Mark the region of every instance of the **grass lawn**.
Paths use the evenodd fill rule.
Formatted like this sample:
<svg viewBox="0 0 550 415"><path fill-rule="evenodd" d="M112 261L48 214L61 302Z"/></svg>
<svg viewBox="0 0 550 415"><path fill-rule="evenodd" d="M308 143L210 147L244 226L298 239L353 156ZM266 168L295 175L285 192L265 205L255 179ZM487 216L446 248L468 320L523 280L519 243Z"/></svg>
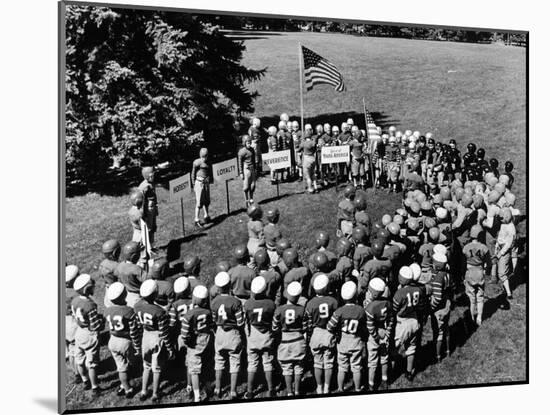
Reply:
<svg viewBox="0 0 550 415"><path fill-rule="evenodd" d="M339 95L326 85L305 94L305 119L344 121L351 113L358 123L362 118L362 96L382 127L393 125L402 130L432 131L437 139L456 139L461 150L472 140L486 148L488 157L496 156L500 161L511 160L516 165L514 190L518 197L517 207L526 212L526 178L525 49L502 46L356 37L337 34L273 34L253 33L245 39L247 49L243 63L253 67L268 67L268 73L262 81L251 86L261 94L256 103L256 114L262 117L266 127L283 111L299 119L298 41L335 63L343 73L348 91ZM479 330L466 332L461 318L467 306L461 303L452 312L451 323L453 354L438 365L431 364L426 346L419 352L426 363L412 385L401 377L391 386L396 389L517 381L526 381L526 270L519 266L512 310L499 310L495 300L490 300L487 307L489 318ZM66 199L66 260L95 276L101 257L100 250L102 242L115 237L123 243L132 237L127 212L130 203L127 196L106 196L93 193ZM187 237L181 240L181 253L197 253L203 260L202 279L210 282L215 262L230 257L231 247L246 240L246 215L239 180L229 183L232 213L226 217L224 185L213 185L211 212L216 219L213 228L195 231L192 226L193 197L184 202ZM261 179L255 197L264 207L277 206L281 212L281 228L303 255L307 254L315 229L327 229L334 233L338 193L332 188L315 195L305 195L302 183L281 184L279 198L267 179ZM118 379L106 347L101 348L100 386L108 389L100 398L94 399L80 387L69 384L66 391L69 409L80 409L140 405L138 398L128 401L115 395ZM160 206L157 246L182 237L179 203L169 203L166 183L160 183L157 189ZM397 196L369 190L369 211L375 219L396 208L400 202ZM164 383L162 388L169 393L161 403L187 402L181 385ZM103 310L103 288L99 282L95 299ZM493 299L498 295L498 287L488 286L488 296ZM424 344L432 338L428 326L425 331ZM306 376L306 387L312 383L309 372ZM523 223L518 232L524 235L526 231ZM245 378L239 389L244 392Z"/></svg>

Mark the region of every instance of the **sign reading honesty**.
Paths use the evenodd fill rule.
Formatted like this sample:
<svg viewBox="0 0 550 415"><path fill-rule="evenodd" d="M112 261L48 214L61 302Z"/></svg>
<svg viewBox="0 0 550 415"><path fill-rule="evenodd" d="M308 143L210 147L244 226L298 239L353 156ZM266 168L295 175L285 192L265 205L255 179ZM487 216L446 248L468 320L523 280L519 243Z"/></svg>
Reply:
<svg viewBox="0 0 550 415"><path fill-rule="evenodd" d="M345 163L349 162L350 158L350 145L343 145L341 146L326 146L321 148L321 164L338 163Z"/></svg>
<svg viewBox="0 0 550 415"><path fill-rule="evenodd" d="M169 182L170 201L176 201L183 198L185 192L190 192L191 188L190 178L190 174L188 173L184 175Z"/></svg>
<svg viewBox="0 0 550 415"><path fill-rule="evenodd" d="M262 154L262 159L263 163L269 167L269 169L274 170L287 168L291 167L291 155L290 150L284 150L282 151L277 151L265 153Z"/></svg>
<svg viewBox="0 0 550 415"><path fill-rule="evenodd" d="M217 163L212 166L214 180L218 182L223 182L235 178L238 174L237 163L237 159L233 158L222 162Z"/></svg>

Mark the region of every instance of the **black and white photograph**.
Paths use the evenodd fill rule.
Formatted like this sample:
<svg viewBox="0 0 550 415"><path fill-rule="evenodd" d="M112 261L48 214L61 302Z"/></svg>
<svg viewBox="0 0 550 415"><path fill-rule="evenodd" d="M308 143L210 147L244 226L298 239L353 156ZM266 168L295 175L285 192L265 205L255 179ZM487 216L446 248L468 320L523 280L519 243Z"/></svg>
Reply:
<svg viewBox="0 0 550 415"><path fill-rule="evenodd" d="M407 23L87 3L66 1L59 4L60 208L59 275L59 411L63 413L188 406L286 400L377 395L397 392L528 384L529 270L528 69L529 31L447 25L443 17L437 24Z"/></svg>

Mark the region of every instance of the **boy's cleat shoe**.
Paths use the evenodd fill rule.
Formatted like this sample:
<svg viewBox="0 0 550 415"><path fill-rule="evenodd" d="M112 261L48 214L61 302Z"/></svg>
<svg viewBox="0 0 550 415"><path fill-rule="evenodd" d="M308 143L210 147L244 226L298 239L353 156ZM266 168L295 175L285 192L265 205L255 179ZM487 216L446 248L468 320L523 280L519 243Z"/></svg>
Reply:
<svg viewBox="0 0 550 415"><path fill-rule="evenodd" d="M513 295L509 295L508 297L507 295L507 300L511 301L512 299L513 301Z"/></svg>
<svg viewBox="0 0 550 415"><path fill-rule="evenodd" d="M83 380L83 384L84 390L90 390L91 388L91 382L88 380L84 381Z"/></svg>
<svg viewBox="0 0 550 415"><path fill-rule="evenodd" d="M101 395L101 391L100 387L96 387L91 389L92 393L93 396L97 397Z"/></svg>
<svg viewBox="0 0 550 415"><path fill-rule="evenodd" d="M253 393L247 391L244 395L244 399L249 400L254 398Z"/></svg>
<svg viewBox="0 0 550 415"><path fill-rule="evenodd" d="M75 375L74 378L73 383L78 385L79 384L83 383L82 378L81 379L80 375Z"/></svg>
<svg viewBox="0 0 550 415"><path fill-rule="evenodd" d="M158 403L160 400L160 395L158 394L153 394L151 397L151 401L154 403Z"/></svg>
<svg viewBox="0 0 550 415"><path fill-rule="evenodd" d="M414 372L410 372L406 371L405 374L406 379L410 382L412 382L414 380L414 376L415 376Z"/></svg>
<svg viewBox="0 0 550 415"><path fill-rule="evenodd" d="M237 400L238 398L238 396L236 392L231 392L230 395L230 400Z"/></svg>
<svg viewBox="0 0 550 415"><path fill-rule="evenodd" d="M436 356L436 361L438 364L442 362L442 357L440 356Z"/></svg>
<svg viewBox="0 0 550 415"><path fill-rule="evenodd" d="M268 397L272 398L277 397L277 393L276 390L269 390L268 393Z"/></svg>
<svg viewBox="0 0 550 415"><path fill-rule="evenodd" d="M203 223L202 225L201 221L196 221L194 222L195 226L195 227L203 229L201 228L204 228Z"/></svg>
<svg viewBox="0 0 550 415"><path fill-rule="evenodd" d="M147 400L148 396L148 393L140 392L138 396L140 401L142 401L142 402L146 400Z"/></svg>
<svg viewBox="0 0 550 415"><path fill-rule="evenodd" d="M216 390L215 388L213 396L218 399L221 399L222 397L222 391L220 390Z"/></svg>
<svg viewBox="0 0 550 415"><path fill-rule="evenodd" d="M117 389L116 395L117 393L117 396L124 396L126 393L125 389L121 386Z"/></svg>
<svg viewBox="0 0 550 415"><path fill-rule="evenodd" d="M129 399L130 398L131 398L135 395L136 391L136 389L131 387L129 390L125 391L125 397Z"/></svg>
<svg viewBox="0 0 550 415"><path fill-rule="evenodd" d="M383 391L388 390L388 382L383 380L382 380L380 384L378 389Z"/></svg>
<svg viewBox="0 0 550 415"><path fill-rule="evenodd" d="M207 224L211 223L212 221L212 219L208 216L206 217L204 217L204 223Z"/></svg>

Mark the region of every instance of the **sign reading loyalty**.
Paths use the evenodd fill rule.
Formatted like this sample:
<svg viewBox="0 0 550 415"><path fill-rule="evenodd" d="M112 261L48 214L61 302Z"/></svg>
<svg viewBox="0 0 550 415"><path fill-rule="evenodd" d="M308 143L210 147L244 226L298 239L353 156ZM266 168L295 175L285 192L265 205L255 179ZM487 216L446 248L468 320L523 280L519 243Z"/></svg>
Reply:
<svg viewBox="0 0 550 415"><path fill-rule="evenodd" d="M170 201L176 201L185 197L184 193L190 194L191 187L190 178L190 174L188 173L184 175L169 182Z"/></svg>
<svg viewBox="0 0 550 415"><path fill-rule="evenodd" d="M233 158L222 162L217 163L212 166L214 180L217 182L222 182L233 179L233 178L237 177L238 173L237 166L237 159Z"/></svg>
<svg viewBox="0 0 550 415"><path fill-rule="evenodd" d="M340 163L349 162L350 158L350 147L347 145L343 145L341 146L327 146L321 148L321 164Z"/></svg>
<svg viewBox="0 0 550 415"><path fill-rule="evenodd" d="M282 169L291 167L291 155L290 150L284 150L282 151L278 151L266 153L262 153L262 160L267 167L272 170Z"/></svg>

